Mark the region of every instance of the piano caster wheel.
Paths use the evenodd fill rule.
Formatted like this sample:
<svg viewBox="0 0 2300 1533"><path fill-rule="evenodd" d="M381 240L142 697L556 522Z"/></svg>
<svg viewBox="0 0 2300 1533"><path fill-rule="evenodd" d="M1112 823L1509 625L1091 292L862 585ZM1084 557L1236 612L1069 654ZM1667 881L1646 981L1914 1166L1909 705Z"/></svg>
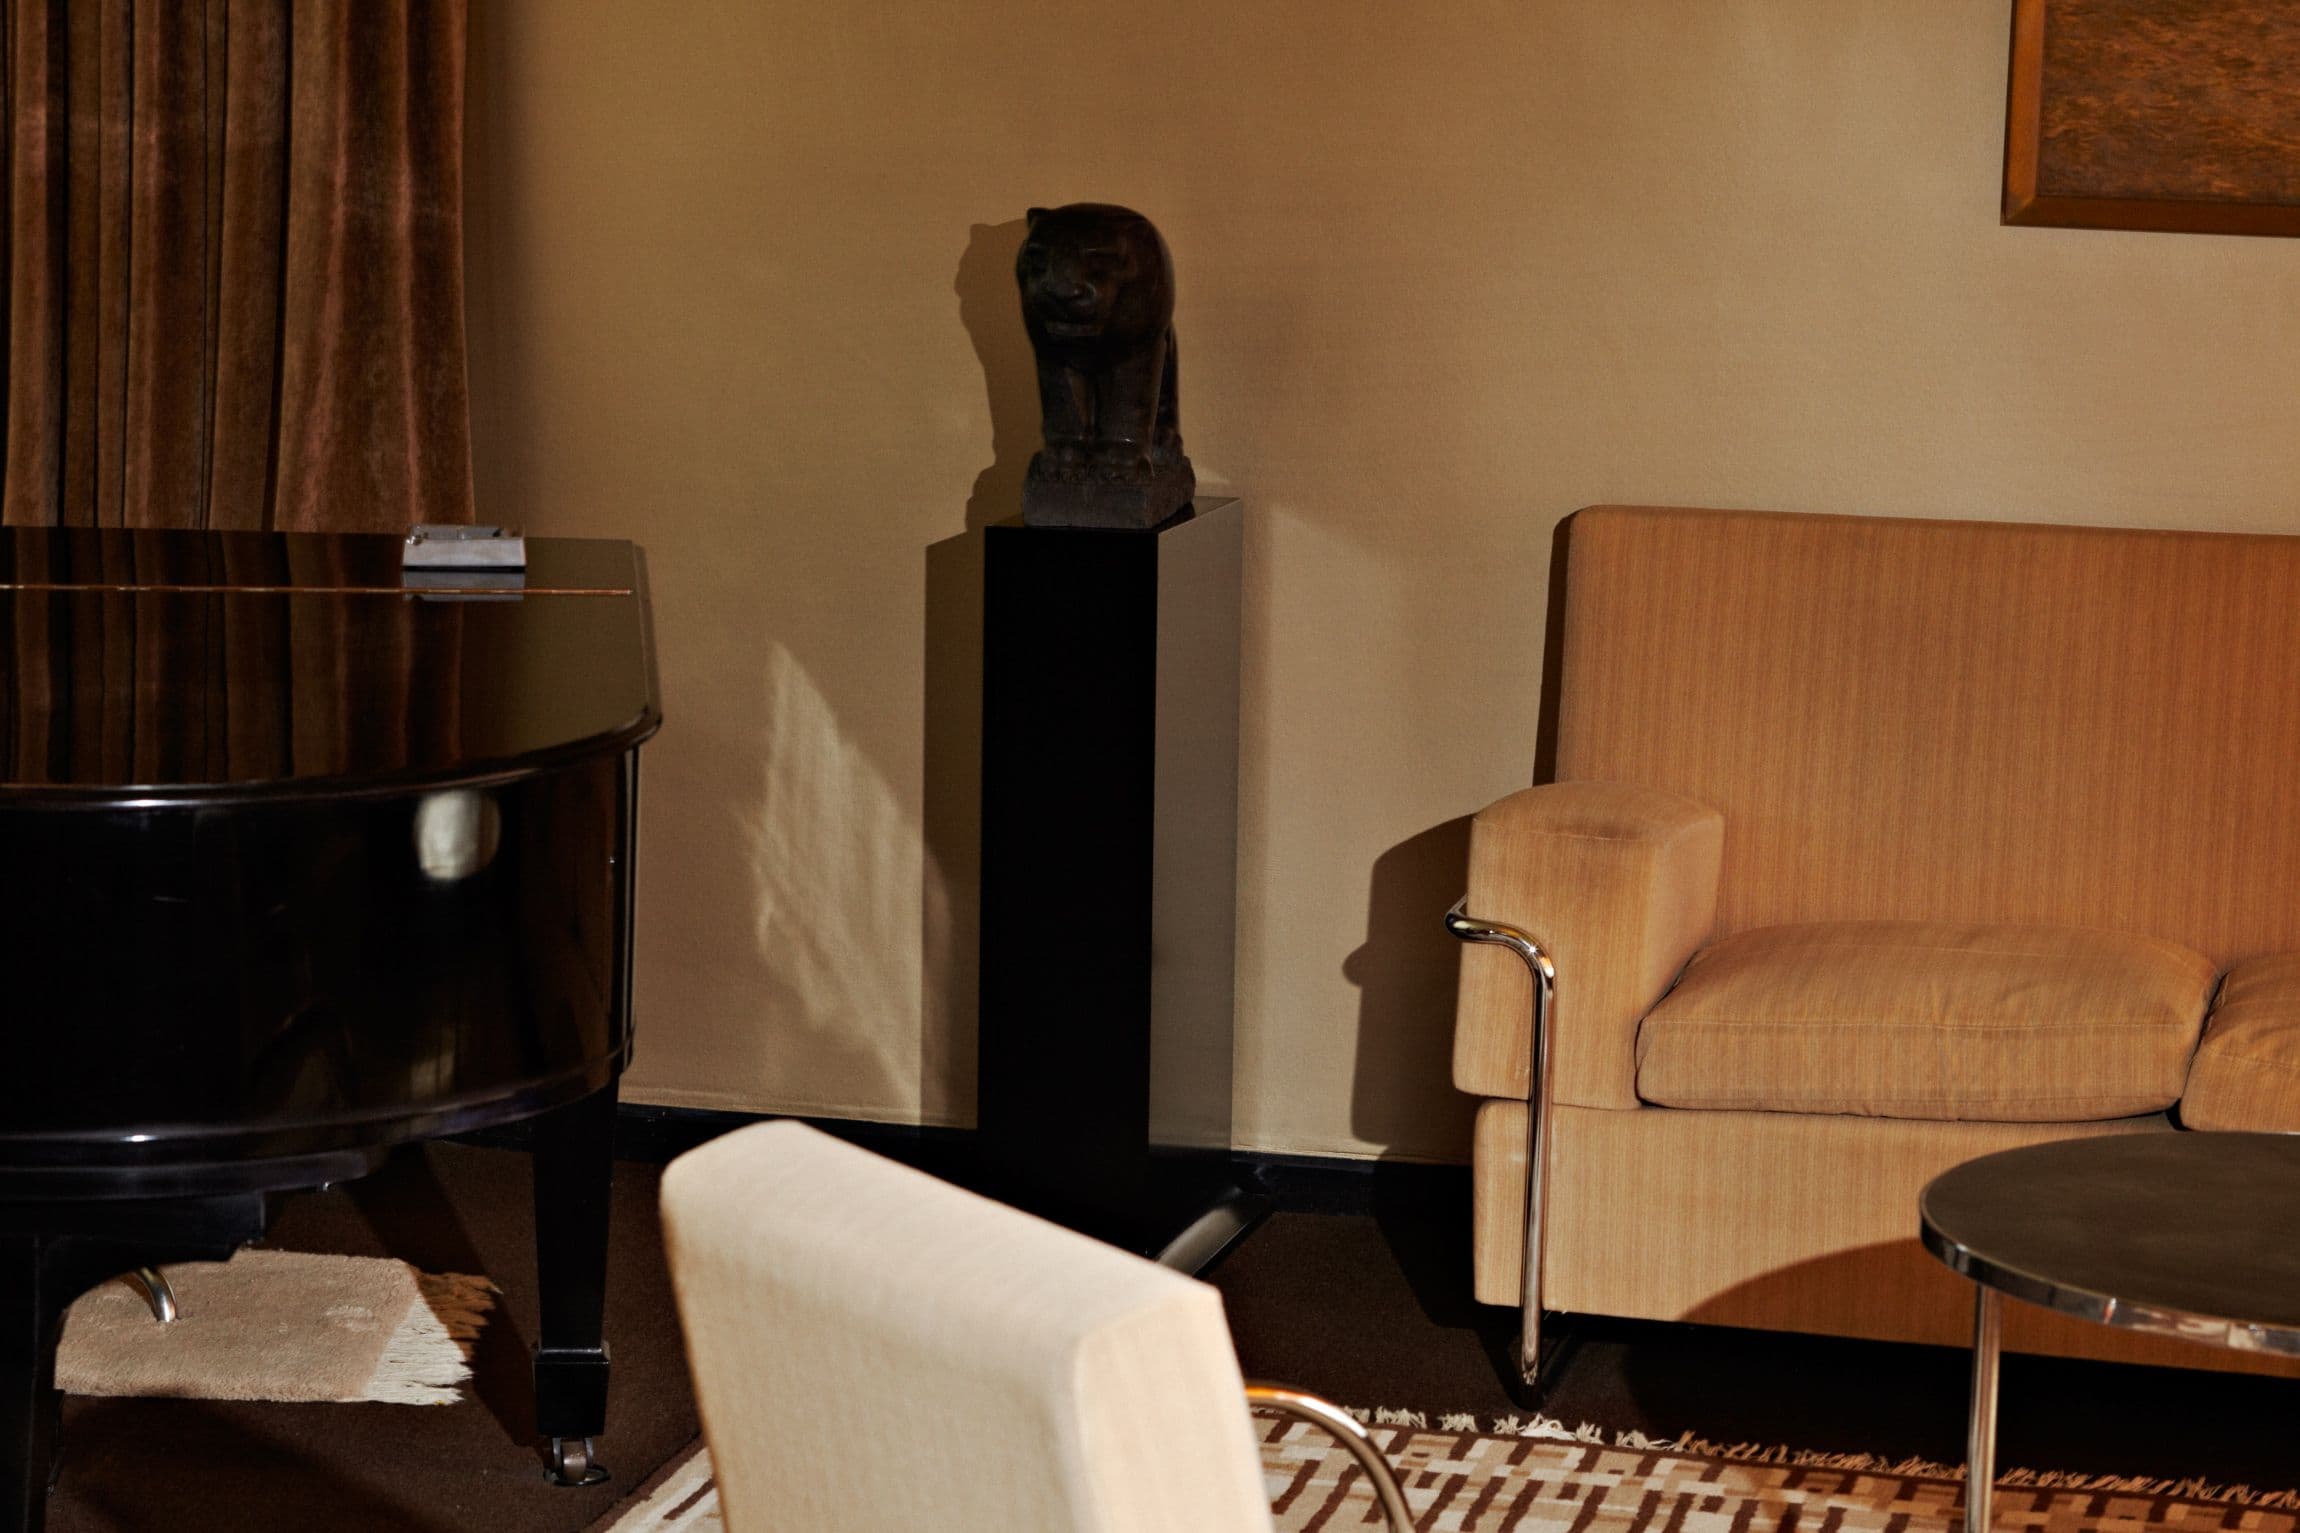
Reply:
<svg viewBox="0 0 2300 1533"><path fill-rule="evenodd" d="M609 1471L593 1459L593 1441L588 1438L571 1439L552 1438L548 1453L547 1476L554 1484L565 1487L577 1487L602 1483L609 1479Z"/></svg>

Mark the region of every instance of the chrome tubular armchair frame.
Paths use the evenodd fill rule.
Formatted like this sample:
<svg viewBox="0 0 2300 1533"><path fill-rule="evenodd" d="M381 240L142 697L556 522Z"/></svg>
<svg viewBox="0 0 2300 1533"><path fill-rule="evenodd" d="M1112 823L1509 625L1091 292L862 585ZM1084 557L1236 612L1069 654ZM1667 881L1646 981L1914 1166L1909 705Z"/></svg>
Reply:
<svg viewBox="0 0 2300 1533"><path fill-rule="evenodd" d="M1283 1386L1249 1381L1244 1389L1249 1405L1274 1410L1319 1427L1349 1452L1369 1479L1392 1533L1412 1533L1415 1523L1394 1470L1365 1427L1343 1409L1324 1398Z"/></svg>
<svg viewBox="0 0 2300 1533"><path fill-rule="evenodd" d="M1528 934L1511 926L1465 914L1467 895L1446 914L1447 930L1461 941L1502 945L1515 953L1528 968L1533 984L1528 1090L1528 1146L1521 1290L1521 1330L1518 1361L1521 1377L1529 1389L1538 1390L1543 1303L1544 1200L1550 1115L1547 1102L1549 1024L1555 980L1555 965Z"/></svg>

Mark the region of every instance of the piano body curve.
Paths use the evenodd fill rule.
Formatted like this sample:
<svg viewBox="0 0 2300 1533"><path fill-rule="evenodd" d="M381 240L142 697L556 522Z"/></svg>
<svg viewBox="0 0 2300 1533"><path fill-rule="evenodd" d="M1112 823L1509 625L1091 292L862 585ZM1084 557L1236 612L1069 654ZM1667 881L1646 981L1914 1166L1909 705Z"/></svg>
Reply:
<svg viewBox="0 0 2300 1533"><path fill-rule="evenodd" d="M54 1446L53 1335L69 1298L116 1273L166 1260L219 1259L264 1228L269 1196L362 1175L398 1145L533 1117L542 1334L537 1352L537 1421L555 1478L593 1480L590 1442L604 1426L606 1347L601 1333L615 1081L631 1056L631 930L640 747L661 724L643 560L626 542L529 539L524 573L405 570L393 536L14 528L0 536L0 1025L0 1326L0 1528L38 1528Z"/></svg>

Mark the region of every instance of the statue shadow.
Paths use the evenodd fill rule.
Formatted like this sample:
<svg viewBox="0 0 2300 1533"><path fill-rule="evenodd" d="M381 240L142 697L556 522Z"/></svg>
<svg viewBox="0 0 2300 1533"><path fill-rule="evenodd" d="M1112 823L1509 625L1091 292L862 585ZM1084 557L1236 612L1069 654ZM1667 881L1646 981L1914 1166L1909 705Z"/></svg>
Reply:
<svg viewBox="0 0 2300 1533"><path fill-rule="evenodd" d="M997 225L974 224L954 280L960 318L982 367L992 426L992 463L978 474L967 503L966 526L972 532L1019 513L1021 489L1028 464L1039 446L1040 414L1035 360L1022 320L1014 269L1016 258L1027 232L1026 221L1019 218Z"/></svg>

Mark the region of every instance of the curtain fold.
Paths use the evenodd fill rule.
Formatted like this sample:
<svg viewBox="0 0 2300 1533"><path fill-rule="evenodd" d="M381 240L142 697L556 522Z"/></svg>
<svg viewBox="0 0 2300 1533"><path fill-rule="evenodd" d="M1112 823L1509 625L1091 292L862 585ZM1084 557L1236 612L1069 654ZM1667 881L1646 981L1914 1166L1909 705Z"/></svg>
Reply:
<svg viewBox="0 0 2300 1533"><path fill-rule="evenodd" d="M464 0L0 0L6 58L5 423L0 519L12 524L369 530L472 517L461 236Z"/></svg>

